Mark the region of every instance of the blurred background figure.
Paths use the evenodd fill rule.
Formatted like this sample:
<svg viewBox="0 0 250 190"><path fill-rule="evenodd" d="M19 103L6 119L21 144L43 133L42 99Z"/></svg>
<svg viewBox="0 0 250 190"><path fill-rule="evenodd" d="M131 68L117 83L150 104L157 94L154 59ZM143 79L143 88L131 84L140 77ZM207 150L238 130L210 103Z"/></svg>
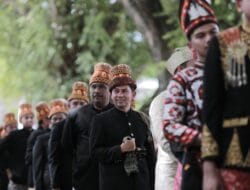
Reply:
<svg viewBox="0 0 250 190"><path fill-rule="evenodd" d="M62 136L63 131L65 126L66 120L64 120L54 125L50 136L49 143L49 167L50 171L51 183L53 189L67 190L71 190L73 185L72 184L72 154L69 154L69 151L64 149L61 142ZM81 81L76 81L72 86L72 91L68 99L69 113L77 112L77 110L81 108L88 103L89 99L88 98L88 85Z"/></svg>
<svg viewBox="0 0 250 190"><path fill-rule="evenodd" d="M173 189L173 185L174 179L176 173L177 165L177 160L174 156L170 148L168 140L164 137L162 127L163 114L165 90L158 95L154 98L150 105L149 112L151 123L151 128L155 144L157 151L157 157L155 173L155 190L164 190L169 189L169 190ZM173 75L177 72L186 67L188 61L192 60L192 55L191 50L187 47L180 48L176 48L174 52L167 61L166 67L169 72Z"/></svg>
<svg viewBox="0 0 250 190"><path fill-rule="evenodd" d="M51 184L49 171L48 160L48 142L51 132L49 132L38 136L33 149L33 155L32 157L33 159L32 163L33 165L34 185L36 190L50 190L51 188ZM68 104L66 100L62 99L55 99L50 102L50 111L48 116L50 120L50 129L53 129L54 126L61 121L67 117L68 111Z"/></svg>
<svg viewBox="0 0 250 190"><path fill-rule="evenodd" d="M38 136L42 134L46 133L50 131L49 127L50 121L48 116L50 111L49 106L46 102L39 102L35 107L36 112L36 116L38 123L38 129L33 131L29 137L27 143L27 147L26 151L25 160L26 166L27 164L29 168L28 175L28 185L31 189L32 188L34 187L34 183L33 178L34 178L33 173L32 159L33 153L33 148Z"/></svg>
<svg viewBox="0 0 250 190"><path fill-rule="evenodd" d="M8 166L10 173L10 179L8 187L9 190L27 190L28 188L27 182L28 174L28 168L26 164L25 163L25 154L27 145L27 141L32 131L32 127L34 123L34 114L32 109L32 105L28 103L24 103L19 106L19 122L23 125L23 129L14 131L12 132L0 142L0 155L4 155L6 151L8 158L7 156L7 161L6 165Z"/></svg>

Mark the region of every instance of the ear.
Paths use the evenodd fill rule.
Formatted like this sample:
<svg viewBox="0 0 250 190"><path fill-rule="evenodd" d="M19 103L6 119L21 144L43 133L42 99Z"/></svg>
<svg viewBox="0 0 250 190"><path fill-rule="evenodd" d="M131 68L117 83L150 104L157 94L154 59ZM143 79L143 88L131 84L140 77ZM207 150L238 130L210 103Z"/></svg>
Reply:
<svg viewBox="0 0 250 190"><path fill-rule="evenodd" d="M135 98L136 94L136 90L133 90L132 92L133 94L133 98Z"/></svg>
<svg viewBox="0 0 250 190"><path fill-rule="evenodd" d="M238 11L238 12L242 12L241 8L242 0L236 0L236 7Z"/></svg>
<svg viewBox="0 0 250 190"><path fill-rule="evenodd" d="M192 49L192 45L190 41L187 43L187 46L191 49Z"/></svg>

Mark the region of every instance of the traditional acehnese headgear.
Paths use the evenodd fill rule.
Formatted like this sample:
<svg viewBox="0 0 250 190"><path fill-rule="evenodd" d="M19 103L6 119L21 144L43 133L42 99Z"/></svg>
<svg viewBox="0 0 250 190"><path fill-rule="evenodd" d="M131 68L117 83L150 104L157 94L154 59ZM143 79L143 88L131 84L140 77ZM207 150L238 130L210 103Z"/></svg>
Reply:
<svg viewBox="0 0 250 190"><path fill-rule="evenodd" d="M82 100L86 102L89 102L88 93L88 87L86 83L79 81L78 81L74 83L72 87L72 92L68 99L68 101L72 100L73 99L77 99Z"/></svg>
<svg viewBox="0 0 250 190"><path fill-rule="evenodd" d="M102 83L109 85L110 81L110 72L111 68L112 68L110 64L106 63L104 63L100 62L102 63L97 63L94 68L94 71L90 79L89 84L90 85L95 82Z"/></svg>
<svg viewBox="0 0 250 190"><path fill-rule="evenodd" d="M49 118L51 118L54 114L59 113L65 113L67 115L69 110L68 109L67 101L64 99L54 99L56 100L52 100L50 103L50 109Z"/></svg>
<svg viewBox="0 0 250 190"><path fill-rule="evenodd" d="M214 12L210 5L210 1L206 0L180 0L179 11L179 17L182 30L183 30L189 39L190 35L193 31L193 30L202 25L208 23L217 23L217 20Z"/></svg>
<svg viewBox="0 0 250 190"><path fill-rule="evenodd" d="M168 60L167 59L166 66L167 70L173 75L178 66L182 65L182 64L191 60L192 58L192 54L191 50L187 47L179 47L181 48L176 48L175 50Z"/></svg>
<svg viewBox="0 0 250 190"><path fill-rule="evenodd" d="M19 120L25 115L29 114L33 114L34 115L32 108L32 105L28 103L24 103L20 105L19 110L20 108L19 115Z"/></svg>
<svg viewBox="0 0 250 190"><path fill-rule="evenodd" d="M133 80L131 74L131 70L129 66L125 64L121 64L114 66L111 70L111 76L110 91L112 91L115 87L123 85L129 85L134 91L137 88L136 81Z"/></svg>
<svg viewBox="0 0 250 190"><path fill-rule="evenodd" d="M3 123L4 127L5 127L12 124L17 124L17 119L16 121L14 113L6 113L4 116L4 125Z"/></svg>
<svg viewBox="0 0 250 190"><path fill-rule="evenodd" d="M40 121L44 119L48 118L50 111L49 105L48 104L44 102L41 102L37 104L35 108L36 110L36 112L37 120Z"/></svg>

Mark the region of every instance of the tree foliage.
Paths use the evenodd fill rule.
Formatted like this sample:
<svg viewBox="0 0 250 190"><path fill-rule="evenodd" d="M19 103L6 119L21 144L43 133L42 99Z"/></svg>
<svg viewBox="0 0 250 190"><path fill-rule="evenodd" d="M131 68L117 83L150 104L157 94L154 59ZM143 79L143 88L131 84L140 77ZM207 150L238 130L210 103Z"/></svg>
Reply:
<svg viewBox="0 0 250 190"><path fill-rule="evenodd" d="M40 100L48 100L59 97L67 97L73 82L77 80L83 80L87 82L92 70L94 64L101 61L113 64L123 63L128 64L132 67L133 72L136 77L142 74L146 74L157 78L164 69L164 61L170 54L175 47L186 45L186 40L179 26L178 15L178 4L176 0L154 0L150 1L144 0L139 1L123 0L47 0L42 1L36 0L31 1L27 0L12 1L10 0L4 0L0 7L0 39L1 43L0 50L0 97L6 101L10 101L18 99L22 97L32 102L36 102ZM214 0L213 5L218 16L219 22L222 28L234 25L239 20L233 3L229 0ZM131 12L126 5L128 5L133 8L134 12ZM164 76L160 83L164 83L166 79Z"/></svg>

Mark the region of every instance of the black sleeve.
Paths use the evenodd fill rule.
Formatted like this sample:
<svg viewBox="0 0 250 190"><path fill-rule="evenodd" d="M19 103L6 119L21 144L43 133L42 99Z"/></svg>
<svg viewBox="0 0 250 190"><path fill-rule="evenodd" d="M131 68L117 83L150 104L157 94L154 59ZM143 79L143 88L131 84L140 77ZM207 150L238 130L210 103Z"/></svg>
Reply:
<svg viewBox="0 0 250 190"><path fill-rule="evenodd" d="M156 156L155 148L154 147L153 138L150 130L148 129L147 135L148 133L147 141L145 146L147 150L147 161L149 169L150 175L150 180L151 188L152 190L154 189L155 173Z"/></svg>
<svg viewBox="0 0 250 190"><path fill-rule="evenodd" d="M8 190L8 185L9 181L6 170L1 168L0 169L0 189L3 190Z"/></svg>
<svg viewBox="0 0 250 190"><path fill-rule="evenodd" d="M60 133L62 129L60 125L56 125L53 129L50 136L48 144L49 149L49 153L48 158L50 174L52 186L52 188L59 188L59 183L60 185L59 179L60 181L59 167L61 155L61 144L60 140L61 135Z"/></svg>
<svg viewBox="0 0 250 190"><path fill-rule="evenodd" d="M101 118L97 116L99 115L95 116L91 124L90 139L90 149L92 157L103 163L107 164L114 163L123 159L122 153L120 147L120 145L117 145L110 147L105 146L105 136L103 132L103 123L102 118Z"/></svg>
<svg viewBox="0 0 250 190"><path fill-rule="evenodd" d="M8 158L10 154L10 151L14 145L13 143L15 143L15 136L14 138L13 133L10 133L7 137L3 138L0 142L0 154L1 158L0 162L1 160L0 166L4 168L6 168L8 164Z"/></svg>
<svg viewBox="0 0 250 190"><path fill-rule="evenodd" d="M156 155L156 153L153 138L152 133L150 129L150 120L146 114L142 112L139 112L141 118L146 125L146 128L147 140L145 144L145 147L147 151L147 162L150 174L150 181L151 189L154 190L155 174Z"/></svg>
<svg viewBox="0 0 250 190"><path fill-rule="evenodd" d="M32 164L33 169L34 181L34 185L36 190L43 190L43 175L45 167L45 165L44 156L46 155L45 151L43 147L42 139L39 136L37 140L35 143L33 151L33 166Z"/></svg>
<svg viewBox="0 0 250 190"><path fill-rule="evenodd" d="M34 132L36 131L32 132L28 139L27 144L26 152L25 157L25 161L26 165L31 165L32 163L32 150L35 143L36 138L37 136L36 137L36 132Z"/></svg>
<svg viewBox="0 0 250 190"><path fill-rule="evenodd" d="M7 165L8 161L7 163L8 159L8 152L6 148L6 150L2 149L0 155L0 170L4 170L4 169L8 168L8 163ZM6 146L1 144L4 143L4 141L3 143L4 139L0 139L0 146Z"/></svg>
<svg viewBox="0 0 250 190"><path fill-rule="evenodd" d="M74 143L73 140L74 137L73 136L74 131L73 130L75 118L75 113L71 114L71 112L66 119L65 122L62 133L61 140L61 144L65 150L69 152L71 154L73 154Z"/></svg>
<svg viewBox="0 0 250 190"><path fill-rule="evenodd" d="M204 74L204 98L202 114L203 122L204 124L202 136L202 155L203 159L207 159L217 161L219 156L218 143L220 136L221 132L220 131L222 125L224 101L225 86L224 85L224 76L222 68L222 64L220 58L221 54L220 53L219 43L218 38L214 38L210 45L205 63Z"/></svg>
<svg viewBox="0 0 250 190"><path fill-rule="evenodd" d="M11 137L13 136L11 133L10 135L4 138L0 141L0 156L1 154L1 153L7 150L11 147L11 144L14 140L15 139Z"/></svg>

